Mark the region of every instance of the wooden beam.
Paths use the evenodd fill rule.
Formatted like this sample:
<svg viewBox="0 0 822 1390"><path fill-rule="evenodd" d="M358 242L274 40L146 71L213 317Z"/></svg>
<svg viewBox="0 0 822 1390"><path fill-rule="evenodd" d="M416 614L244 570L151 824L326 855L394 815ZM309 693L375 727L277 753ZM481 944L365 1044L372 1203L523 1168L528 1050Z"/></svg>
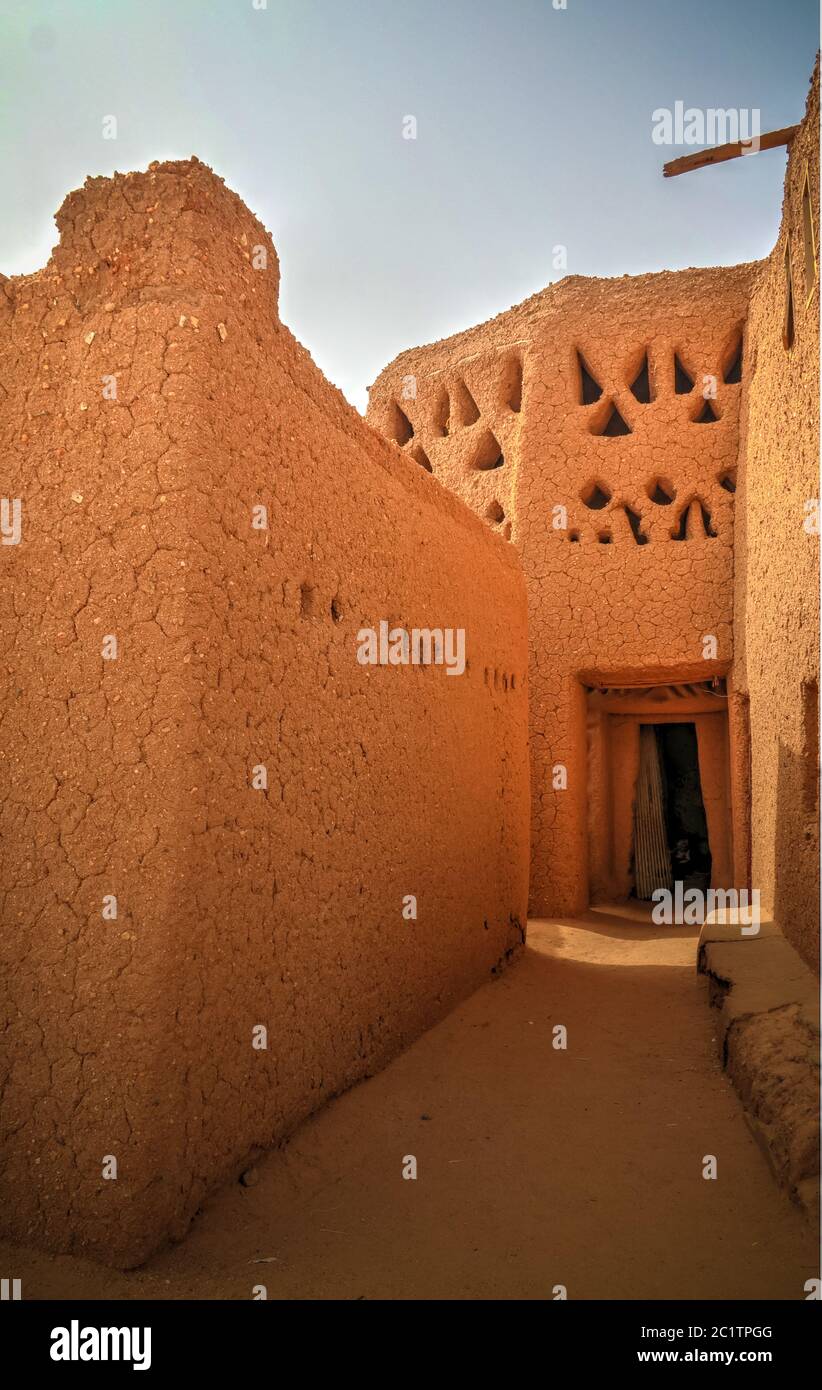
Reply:
<svg viewBox="0 0 822 1390"><path fill-rule="evenodd" d="M719 163L753 153L752 142L737 141L697 152L666 163L663 167L663 176L672 177L699 168ZM758 150L765 150L789 144L799 128L798 124L758 136Z"/></svg>

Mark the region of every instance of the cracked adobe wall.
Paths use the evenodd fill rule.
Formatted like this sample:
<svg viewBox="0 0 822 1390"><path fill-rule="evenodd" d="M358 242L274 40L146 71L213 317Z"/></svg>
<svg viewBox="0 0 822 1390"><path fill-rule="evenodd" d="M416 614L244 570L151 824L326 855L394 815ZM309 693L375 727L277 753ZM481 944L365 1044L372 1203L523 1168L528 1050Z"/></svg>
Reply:
<svg viewBox="0 0 822 1390"><path fill-rule="evenodd" d="M0 284L0 495L22 500L21 542L0 548L3 669L0 738L5 1229L16 1239L133 1265L168 1235L180 1236L210 1187L240 1170L255 1147L274 1143L325 1100L374 1070L505 961L522 940L528 877L528 797L525 592L515 556L470 511L359 419L277 318L278 258L263 227L205 166L194 160L88 182L59 211L60 244L44 271ZM403 627L465 628L468 670L458 677L439 667L360 666L356 633L384 619ZM404 895L418 897L418 920L403 919ZM267 507L268 530L252 528L253 507ZM267 767L267 790L252 786L253 768ZM267 1049L251 1046L257 1025L268 1028ZM102 1178L106 1155L117 1159L117 1180ZM109 637L117 637L116 659L101 655Z"/></svg>
<svg viewBox="0 0 822 1390"><path fill-rule="evenodd" d="M489 322L438 344L405 352L384 370L371 390L368 417L471 505L491 528L510 538L521 555L529 594L532 821L531 911L538 914L583 910L588 901L585 682L612 684L702 680L729 672L732 660L734 495L738 440L742 343L753 265L609 279L567 278ZM744 744L734 733L736 693L731 689L731 764L727 774L736 807L743 801ZM744 884L744 817L738 813L733 858L714 865L716 875ZM555 766L567 768L567 789L553 789ZM704 377L715 377L715 395L706 408ZM716 637L716 654L706 660L704 637Z"/></svg>
<svg viewBox="0 0 822 1390"><path fill-rule="evenodd" d="M819 72L816 68L803 125L791 144L779 238L754 287L749 320L750 367L744 421L742 491L744 525L736 574L736 623L741 685L750 698L752 838L752 882L762 893L763 911L772 912L782 931L809 964L818 969L819 935L819 530L807 529L809 501L819 498ZM785 333L789 273L792 299L792 331Z"/></svg>

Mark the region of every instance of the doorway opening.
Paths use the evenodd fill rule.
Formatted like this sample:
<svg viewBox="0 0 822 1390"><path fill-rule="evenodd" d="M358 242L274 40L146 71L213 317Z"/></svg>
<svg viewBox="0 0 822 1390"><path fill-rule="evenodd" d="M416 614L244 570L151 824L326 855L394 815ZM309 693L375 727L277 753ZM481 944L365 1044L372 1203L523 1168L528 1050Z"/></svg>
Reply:
<svg viewBox="0 0 822 1390"><path fill-rule="evenodd" d="M724 678L696 682L634 686L610 684L600 677L601 683L587 682L587 809L589 902L594 905L621 902L649 902L658 887L672 891L679 880L684 889L729 888L733 881L733 835L730 787L730 741L726 690Z"/></svg>
<svg viewBox="0 0 822 1390"><path fill-rule="evenodd" d="M696 727L693 722L640 724L640 758L635 801L632 856L633 880L631 896L649 901L657 889L672 891L675 881L683 882L683 891L694 887L705 893L711 884L712 857L700 775Z"/></svg>

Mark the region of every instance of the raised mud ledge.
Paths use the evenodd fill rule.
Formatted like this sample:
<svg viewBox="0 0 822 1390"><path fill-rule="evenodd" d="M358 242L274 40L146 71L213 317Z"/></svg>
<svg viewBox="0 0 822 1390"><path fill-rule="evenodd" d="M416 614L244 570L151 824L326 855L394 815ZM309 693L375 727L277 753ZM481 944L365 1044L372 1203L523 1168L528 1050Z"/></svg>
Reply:
<svg viewBox="0 0 822 1390"><path fill-rule="evenodd" d="M710 1003L719 1012L718 1042L723 1065L743 1104L746 1118L778 1182L813 1222L818 1218L820 1189L818 1105L819 1089L819 992L814 976L774 923L763 923L758 936L741 938L738 928L706 923L700 937L697 969L708 978Z"/></svg>

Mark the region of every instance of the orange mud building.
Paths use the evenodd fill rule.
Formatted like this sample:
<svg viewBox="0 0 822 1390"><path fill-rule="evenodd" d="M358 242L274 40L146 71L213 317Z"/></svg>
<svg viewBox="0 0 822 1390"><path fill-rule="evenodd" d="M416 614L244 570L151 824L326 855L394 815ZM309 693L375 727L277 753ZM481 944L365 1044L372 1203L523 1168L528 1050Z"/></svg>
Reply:
<svg viewBox="0 0 822 1390"><path fill-rule="evenodd" d="M512 958L524 940L529 888L532 913L576 913L595 900L645 896L659 874L761 890L764 906L808 962L817 953L818 489L818 95L814 86L806 120L791 144L780 241L765 263L607 280L570 277L483 326L400 356L373 385L367 423L326 380L278 317L278 258L264 227L197 159L89 181L58 212L59 244L42 272L0 281L0 497L6 500L0 556L0 903L2 907L2 1204L4 1229L16 1241L131 1266L186 1229L204 1198L328 1099L378 1068ZM466 669L358 663L358 632L381 626L464 632Z"/></svg>
<svg viewBox="0 0 822 1390"><path fill-rule="evenodd" d="M528 588L531 789L530 914L578 913L592 903L650 896L650 884L665 883L665 855L672 875L704 887L760 889L762 907L810 964L818 954L819 384L818 179L818 84L813 83L804 122L791 142L779 241L765 263L607 279L569 276L486 324L397 357L372 386L367 418L516 547ZM646 784L663 786L662 845L656 875L637 796Z"/></svg>

